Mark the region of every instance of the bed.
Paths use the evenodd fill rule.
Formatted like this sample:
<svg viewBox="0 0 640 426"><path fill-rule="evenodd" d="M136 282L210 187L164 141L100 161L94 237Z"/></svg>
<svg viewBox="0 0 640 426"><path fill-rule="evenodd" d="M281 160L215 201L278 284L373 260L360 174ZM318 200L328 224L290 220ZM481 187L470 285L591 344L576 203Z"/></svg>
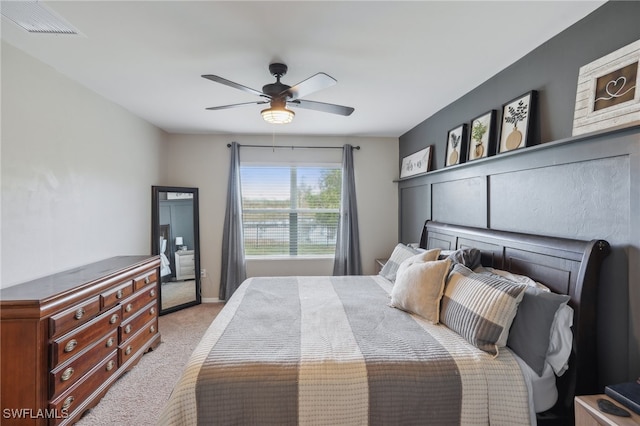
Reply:
<svg viewBox="0 0 640 426"><path fill-rule="evenodd" d="M173 425L208 424L466 424L540 424L566 421L572 412L573 395L597 392L595 329L596 298L600 266L610 247L604 240L581 241L443 224L427 220L415 257L422 261L405 261L398 266L396 283L387 274L351 277L305 277L251 278L242 284L213 322L192 355L161 414L160 424ZM555 297L564 296L573 315L566 372L557 378L545 362L544 384L536 384L537 373L505 343L517 320L523 325L525 290L514 280L523 279L549 287ZM410 310L413 293L402 299L401 290L412 274L425 274L443 282L436 304L430 303L431 312ZM489 304L468 292L468 283L490 289L501 302ZM451 261L451 256L473 253L483 265L471 269ZM510 306L494 315L495 307L469 321L469 311L487 306ZM536 386L539 394L554 396L542 402L533 400ZM398 299L403 300L410 305L398 306ZM509 280L496 276L511 273Z"/></svg>

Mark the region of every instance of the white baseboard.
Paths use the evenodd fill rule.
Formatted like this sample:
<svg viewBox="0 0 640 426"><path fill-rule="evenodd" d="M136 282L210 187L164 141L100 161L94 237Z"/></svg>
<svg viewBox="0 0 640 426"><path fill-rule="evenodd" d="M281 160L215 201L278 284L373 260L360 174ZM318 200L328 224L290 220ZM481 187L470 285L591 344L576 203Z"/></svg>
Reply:
<svg viewBox="0 0 640 426"><path fill-rule="evenodd" d="M204 303L218 303L222 301L218 298L201 298L201 302Z"/></svg>

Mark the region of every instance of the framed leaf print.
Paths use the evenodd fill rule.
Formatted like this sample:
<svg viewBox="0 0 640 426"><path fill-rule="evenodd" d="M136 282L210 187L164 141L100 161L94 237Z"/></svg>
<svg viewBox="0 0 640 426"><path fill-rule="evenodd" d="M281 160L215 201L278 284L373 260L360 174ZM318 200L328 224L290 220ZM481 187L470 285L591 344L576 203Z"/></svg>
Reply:
<svg viewBox="0 0 640 426"><path fill-rule="evenodd" d="M467 124L463 124L449 131L447 137L447 146L445 162L445 167L448 166L465 163L466 155Z"/></svg>
<svg viewBox="0 0 640 426"><path fill-rule="evenodd" d="M501 134L498 148L498 152L501 153L529 146L534 144L532 137L536 108L537 91L531 91L520 96L505 104L502 109L502 117Z"/></svg>

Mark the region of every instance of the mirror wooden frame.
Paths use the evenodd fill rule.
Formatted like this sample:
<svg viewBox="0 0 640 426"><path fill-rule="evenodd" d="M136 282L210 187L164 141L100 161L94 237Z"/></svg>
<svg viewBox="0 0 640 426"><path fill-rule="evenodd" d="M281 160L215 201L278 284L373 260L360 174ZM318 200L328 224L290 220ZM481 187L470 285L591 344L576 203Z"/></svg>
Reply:
<svg viewBox="0 0 640 426"><path fill-rule="evenodd" d="M193 206L193 243L195 271L195 297L193 301L177 305L162 309L162 284L158 285L160 296L159 302L160 310L160 315L162 315L192 306L196 305L201 303L201 282L199 224L199 209L198 188L165 186L152 186L152 208L151 251L153 255L160 255L159 241L160 233L160 202L161 200L160 193L167 192L171 192L187 194L192 194Z"/></svg>

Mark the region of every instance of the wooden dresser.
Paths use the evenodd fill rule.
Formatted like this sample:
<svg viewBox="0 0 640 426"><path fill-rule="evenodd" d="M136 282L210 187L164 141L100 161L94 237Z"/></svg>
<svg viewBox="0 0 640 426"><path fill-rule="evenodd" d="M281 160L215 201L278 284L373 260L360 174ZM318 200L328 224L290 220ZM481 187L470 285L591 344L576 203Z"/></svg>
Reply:
<svg viewBox="0 0 640 426"><path fill-rule="evenodd" d="M76 422L85 410L97 404L116 379L135 365L143 354L161 343L158 328L158 282L160 261L158 256L119 256L0 290L0 424L61 425Z"/></svg>

